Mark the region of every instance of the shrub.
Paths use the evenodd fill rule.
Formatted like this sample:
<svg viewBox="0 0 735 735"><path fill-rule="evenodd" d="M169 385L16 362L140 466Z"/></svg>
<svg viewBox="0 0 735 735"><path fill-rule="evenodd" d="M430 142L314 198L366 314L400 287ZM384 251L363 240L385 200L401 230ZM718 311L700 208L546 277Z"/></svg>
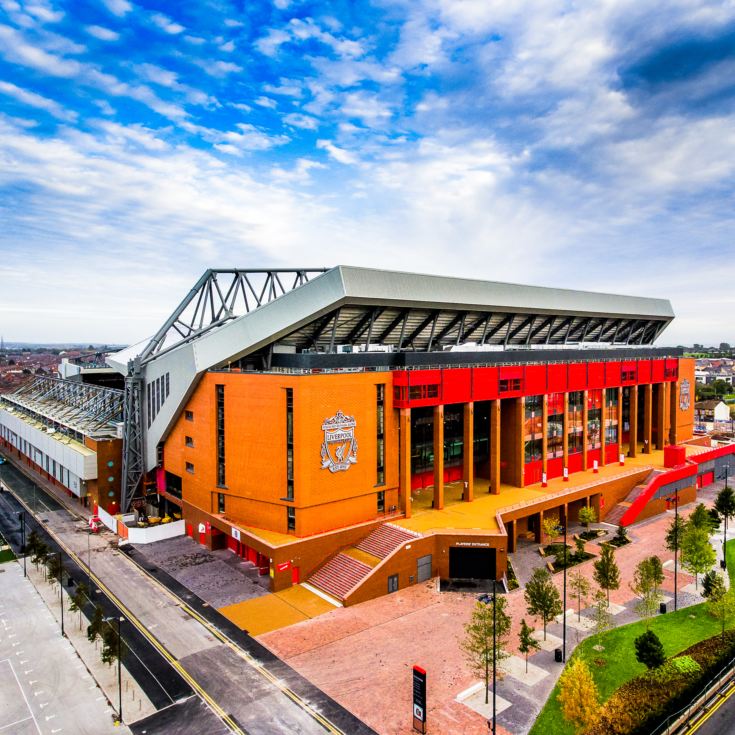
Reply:
<svg viewBox="0 0 735 735"><path fill-rule="evenodd" d="M648 630L635 639L634 643L636 652L636 659L651 669L661 666L666 659L662 643L656 634L652 630Z"/></svg>

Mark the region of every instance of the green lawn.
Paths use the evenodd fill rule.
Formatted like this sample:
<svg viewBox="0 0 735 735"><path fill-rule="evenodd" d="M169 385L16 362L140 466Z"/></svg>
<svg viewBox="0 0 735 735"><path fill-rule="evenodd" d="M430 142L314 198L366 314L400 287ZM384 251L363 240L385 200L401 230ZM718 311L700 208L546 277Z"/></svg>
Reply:
<svg viewBox="0 0 735 735"><path fill-rule="evenodd" d="M9 548L5 550L0 550L0 564L15 559L15 555L13 553ZM6 541L0 534L0 547L7 545Z"/></svg>
<svg viewBox="0 0 735 735"><path fill-rule="evenodd" d="M635 659L633 640L645 631L645 622L639 621L613 630L599 636L593 636L584 640L575 651L574 656L583 656L594 676L602 701L607 700L618 687L644 671L645 667ZM655 617L649 627L661 638L667 657L672 656L700 641L712 637L720 632L719 624L706 613L705 606L701 604ZM574 735L574 728L563 720L557 698L558 689L556 685L529 734L530 735ZM735 541L731 547L728 542L728 562L732 558L731 574L735 573ZM592 649L598 643L604 645L606 650L599 652Z"/></svg>
<svg viewBox="0 0 735 735"><path fill-rule="evenodd" d="M735 539L731 540L728 540L726 546L726 552L727 568L731 585L735 585ZM728 536L730 532L730 528L728 528Z"/></svg>

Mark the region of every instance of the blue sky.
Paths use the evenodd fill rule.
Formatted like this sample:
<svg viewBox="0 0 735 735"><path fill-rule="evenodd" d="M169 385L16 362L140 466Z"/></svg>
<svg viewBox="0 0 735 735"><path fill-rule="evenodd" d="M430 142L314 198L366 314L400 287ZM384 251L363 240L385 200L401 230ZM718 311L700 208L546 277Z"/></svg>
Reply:
<svg viewBox="0 0 735 735"><path fill-rule="evenodd" d="M550 0L424 0L320 3L295 0L171 3L124 0L0 0L0 330L8 340L136 341L154 332L206 267L322 266L343 263L671 298L678 317L660 342L734 342L735 5L681 0L665 4L627 0L563 3Z"/></svg>

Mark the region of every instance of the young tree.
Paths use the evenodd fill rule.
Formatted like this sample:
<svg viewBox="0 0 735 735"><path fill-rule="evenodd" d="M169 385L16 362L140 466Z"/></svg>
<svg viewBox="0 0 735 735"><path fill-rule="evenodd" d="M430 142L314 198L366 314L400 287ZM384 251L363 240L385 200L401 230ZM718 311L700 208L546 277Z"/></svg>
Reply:
<svg viewBox="0 0 735 735"><path fill-rule="evenodd" d="M624 545L628 538L627 535L627 529L622 525L618 525L616 531L614 538L620 545Z"/></svg>
<svg viewBox="0 0 735 735"><path fill-rule="evenodd" d="M118 633L117 627L110 623L106 623L103 627L101 633L102 642L101 657L102 662L110 665L119 658L122 660L127 650L125 645Z"/></svg>
<svg viewBox="0 0 735 735"><path fill-rule="evenodd" d="M656 554L648 558L650 576L654 586L654 590L656 594L660 594L660 588L664 580L664 574L663 565L660 558Z"/></svg>
<svg viewBox="0 0 735 735"><path fill-rule="evenodd" d="M44 542L39 539L31 560L38 572L39 565L43 564L45 568L46 559L50 553L50 549Z"/></svg>
<svg viewBox="0 0 735 735"><path fill-rule="evenodd" d="M688 521L681 542L681 559L683 567L695 576L695 589L698 589L698 575L707 572L714 564L716 560L716 553L710 544L708 531Z"/></svg>
<svg viewBox="0 0 735 735"><path fill-rule="evenodd" d="M41 540L37 533L35 530L31 530L26 542L26 551L30 556L32 562L37 553Z"/></svg>
<svg viewBox="0 0 735 735"><path fill-rule="evenodd" d="M540 644L536 638L532 635L534 631L525 621L525 619L522 619L521 624L521 628L519 634L519 646L518 650L525 656L526 674L528 671L528 657L531 652L540 649Z"/></svg>
<svg viewBox="0 0 735 735"><path fill-rule="evenodd" d="M710 570L702 576L703 590L702 594L704 598L708 599L712 597L716 597L725 591L724 578L714 570Z"/></svg>
<svg viewBox="0 0 735 735"><path fill-rule="evenodd" d="M686 525L684 519L677 514L672 520L667 530L665 537L665 545L668 550L674 552L681 549L681 544L684 531Z"/></svg>
<svg viewBox="0 0 735 735"><path fill-rule="evenodd" d="M658 573L660 562L657 557L650 557L640 561L635 569L633 580L629 585L631 591L641 600L636 606L636 610L641 618L645 620L647 629L661 599L658 589L659 580ZM661 582L664 575L661 570Z"/></svg>
<svg viewBox="0 0 735 735"><path fill-rule="evenodd" d="M583 559L585 554L585 540L578 536L575 540L576 551L574 552L574 556L578 559Z"/></svg>
<svg viewBox="0 0 735 735"><path fill-rule="evenodd" d="M614 627L614 620L612 615L609 611L608 602L604 590L599 590L595 593L593 613L594 631L598 636Z"/></svg>
<svg viewBox="0 0 735 735"><path fill-rule="evenodd" d="M732 620L735 615L735 590L731 589L726 590L721 575L717 574L721 581L715 585L715 591L710 596L706 604L708 613L714 618L721 623L721 636L724 641L726 625Z"/></svg>
<svg viewBox="0 0 735 735"><path fill-rule="evenodd" d="M601 556L593 563L594 573L594 579L601 589L605 590L607 594L608 608L609 604L610 591L618 589L620 585L620 572L614 558L614 551L612 546L606 543L601 545Z"/></svg>
<svg viewBox="0 0 735 735"><path fill-rule="evenodd" d="M544 639L546 641L546 631L547 623L562 612L562 606L560 594L553 582L548 570L544 568L536 568L533 573L531 578L527 584L524 594L527 605L527 610L530 615L540 617L543 623Z"/></svg>
<svg viewBox="0 0 735 735"><path fill-rule="evenodd" d="M499 595L493 597L487 605L478 601L474 607L470 621L465 625L465 636L460 645L474 673L479 676L484 677L485 685L485 703L488 704L488 695L490 671L493 663L493 631L495 627L495 661L498 662L509 655L507 651L507 643L511 625L511 621L506 611L506 598ZM496 600L495 617L494 627L493 600Z"/></svg>
<svg viewBox="0 0 735 735"><path fill-rule="evenodd" d="M55 583L60 581L62 568L58 554L52 553L46 557L45 565L47 572L47 581L53 585Z"/></svg>
<svg viewBox="0 0 735 735"><path fill-rule="evenodd" d="M583 525L585 529L589 529L590 523L597 523L597 514L593 506L583 506L579 512L578 518L579 522Z"/></svg>
<svg viewBox="0 0 735 735"><path fill-rule="evenodd" d="M735 491L728 486L720 490L715 500L714 507L718 512L724 521L723 550L726 548L728 524L729 520L735 517Z"/></svg>
<svg viewBox="0 0 735 735"><path fill-rule="evenodd" d="M596 685L589 669L581 657L574 657L561 675L559 681L559 692L557 696L564 719L573 725L576 733L582 733L588 730L597 719L599 710L599 695Z"/></svg>
<svg viewBox="0 0 735 735"><path fill-rule="evenodd" d="M687 523L689 526L698 528L705 531L709 534L712 530L712 520L704 503L699 503L689 517Z"/></svg>
<svg viewBox="0 0 735 735"><path fill-rule="evenodd" d="M560 522L558 516L544 516L542 523L542 528L544 536L548 542L550 542L559 535L558 529Z"/></svg>
<svg viewBox="0 0 735 735"><path fill-rule="evenodd" d="M645 665L649 669L657 668L665 662L666 658L662 643L656 634L652 630L648 630L636 638L634 642L637 660Z"/></svg>
<svg viewBox="0 0 735 735"><path fill-rule="evenodd" d="M91 621L87 628L87 635L89 642L95 642L101 635L105 624L103 618L103 612L100 606L95 605L93 616Z"/></svg>
<svg viewBox="0 0 735 735"><path fill-rule="evenodd" d="M572 573L569 582L570 590L577 600L578 614L578 621L581 621L581 609L583 601L586 604L588 597L591 591L591 586L589 580L584 576L580 570Z"/></svg>
<svg viewBox="0 0 735 735"><path fill-rule="evenodd" d="M73 593L69 595L69 612L79 612L79 631L82 627L82 616L84 604L86 603L88 591L87 586L84 582L80 582Z"/></svg>

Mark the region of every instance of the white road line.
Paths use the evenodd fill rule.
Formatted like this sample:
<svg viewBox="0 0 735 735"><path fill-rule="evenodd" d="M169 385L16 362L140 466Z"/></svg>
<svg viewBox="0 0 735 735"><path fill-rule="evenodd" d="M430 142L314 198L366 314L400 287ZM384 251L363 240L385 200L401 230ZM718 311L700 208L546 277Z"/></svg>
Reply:
<svg viewBox="0 0 735 735"><path fill-rule="evenodd" d="M21 723L29 720L32 719L32 715L27 717L0 727L0 731L5 730L8 728L12 727Z"/></svg>
<svg viewBox="0 0 735 735"><path fill-rule="evenodd" d="M30 716L34 723L39 734L41 735L41 730L39 725L31 708L28 700L13 667L12 663L8 660L7 662L15 679L20 690L29 712Z"/></svg>

